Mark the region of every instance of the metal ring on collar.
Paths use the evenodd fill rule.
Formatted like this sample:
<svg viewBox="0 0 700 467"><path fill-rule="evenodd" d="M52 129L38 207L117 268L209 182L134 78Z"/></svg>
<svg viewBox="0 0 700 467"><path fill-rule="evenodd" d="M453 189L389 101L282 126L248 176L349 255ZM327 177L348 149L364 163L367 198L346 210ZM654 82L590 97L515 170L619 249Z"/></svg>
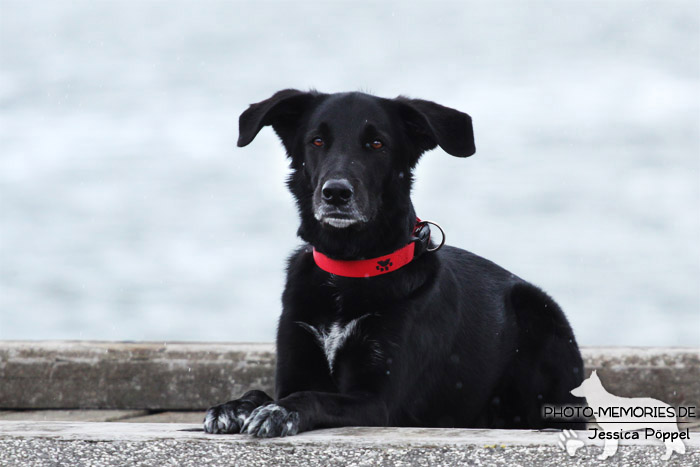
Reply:
<svg viewBox="0 0 700 467"><path fill-rule="evenodd" d="M430 249L432 248L427 248L426 251L431 252L433 252L439 250L445 243L445 239L446 237L444 231L439 224L429 220L423 220L418 223L421 224L429 224L433 225L439 229L441 233L442 239L441 237L441 241L437 247Z"/></svg>

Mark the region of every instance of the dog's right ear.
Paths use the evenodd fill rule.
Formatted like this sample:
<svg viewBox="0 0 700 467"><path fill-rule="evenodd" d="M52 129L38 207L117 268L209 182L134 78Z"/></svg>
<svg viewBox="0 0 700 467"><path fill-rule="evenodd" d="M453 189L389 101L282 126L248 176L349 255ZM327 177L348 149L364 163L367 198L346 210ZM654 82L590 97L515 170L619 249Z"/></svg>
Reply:
<svg viewBox="0 0 700 467"><path fill-rule="evenodd" d="M239 137L237 143L238 147L243 147L249 144L263 127L271 125L289 151L289 144L298 127L300 117L319 94L315 92L305 92L292 89L287 89L278 92L268 99L252 105L242 113L239 119Z"/></svg>

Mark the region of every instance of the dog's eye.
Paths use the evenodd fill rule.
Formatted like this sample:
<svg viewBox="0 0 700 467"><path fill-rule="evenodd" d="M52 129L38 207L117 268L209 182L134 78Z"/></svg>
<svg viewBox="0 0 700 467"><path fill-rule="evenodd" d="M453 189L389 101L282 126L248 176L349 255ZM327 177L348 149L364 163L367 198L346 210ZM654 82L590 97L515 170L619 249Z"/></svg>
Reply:
<svg viewBox="0 0 700 467"><path fill-rule="evenodd" d="M315 138L312 140L312 144L317 147L323 147L325 143L324 143L323 139L319 138Z"/></svg>
<svg viewBox="0 0 700 467"><path fill-rule="evenodd" d="M383 146L383 142L379 140L375 140L370 143L369 142L369 147L376 150L377 149L381 149Z"/></svg>

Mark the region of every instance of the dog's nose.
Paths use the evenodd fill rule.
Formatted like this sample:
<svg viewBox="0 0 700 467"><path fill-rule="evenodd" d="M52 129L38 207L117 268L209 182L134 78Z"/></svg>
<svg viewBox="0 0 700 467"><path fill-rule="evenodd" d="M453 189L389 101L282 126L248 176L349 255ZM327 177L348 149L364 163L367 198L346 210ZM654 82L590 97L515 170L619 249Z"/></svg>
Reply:
<svg viewBox="0 0 700 467"><path fill-rule="evenodd" d="M347 204L353 194L353 189L351 184L345 179L332 179L325 182L322 188L322 198L328 203L334 205L340 205Z"/></svg>

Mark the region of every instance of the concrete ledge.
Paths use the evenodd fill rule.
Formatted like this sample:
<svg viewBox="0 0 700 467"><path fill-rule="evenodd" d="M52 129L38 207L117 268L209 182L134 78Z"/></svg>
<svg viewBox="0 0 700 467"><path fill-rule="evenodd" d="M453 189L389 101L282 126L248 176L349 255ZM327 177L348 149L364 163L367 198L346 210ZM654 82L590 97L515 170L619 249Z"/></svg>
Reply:
<svg viewBox="0 0 700 467"><path fill-rule="evenodd" d="M149 343L73 341L0 341L0 410L17 409L66 409L203 410L215 403L231 399L251 388L259 388L272 393L275 361L274 346L270 344ZM676 405L694 405L700 407L700 350L688 348L595 348L582 348L587 372L597 369L608 390L618 395L628 397L648 396Z"/></svg>
<svg viewBox="0 0 700 467"><path fill-rule="evenodd" d="M558 446L558 433L521 430L488 430L355 427L315 431L288 438L259 440L246 435L205 435L199 425L179 424L77 423L57 422L0 422L0 465L43 465L59 463L65 465L176 465L205 465L209 464L317 466L340 465L506 465L510 466L579 465L601 465L596 458L602 451L601 440L587 440L588 432L579 432L579 439L586 439L586 445L572 458ZM660 460L665 448L660 442L649 440L623 441L611 464L640 465L700 465L700 438L692 436L685 444L687 452L681 456L674 454L669 462Z"/></svg>
<svg viewBox="0 0 700 467"><path fill-rule="evenodd" d="M696 348L608 347L583 347L582 351L587 377L593 369L597 371L607 390L618 396L627 397L650 397L658 399L675 406L700 406L700 349Z"/></svg>
<svg viewBox="0 0 700 467"><path fill-rule="evenodd" d="M254 387L272 392L274 373L274 347L269 344L233 344L63 341L0 341L0 409L61 409L68 408L177 410L182 409L206 409L216 401L225 401Z"/></svg>

